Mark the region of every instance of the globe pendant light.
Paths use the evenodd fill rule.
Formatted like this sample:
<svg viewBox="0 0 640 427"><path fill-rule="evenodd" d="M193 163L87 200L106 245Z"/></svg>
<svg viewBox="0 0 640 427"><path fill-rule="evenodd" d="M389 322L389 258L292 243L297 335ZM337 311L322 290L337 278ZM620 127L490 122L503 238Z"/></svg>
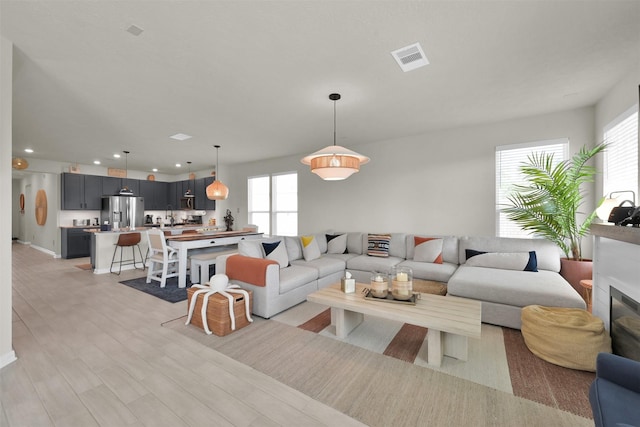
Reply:
<svg viewBox="0 0 640 427"><path fill-rule="evenodd" d="M303 164L310 165L311 172L316 174L324 180L332 181L337 180L344 180L360 169L360 165L365 164L371 160L367 157L357 153L344 147L336 145L336 101L342 98L340 94L334 93L329 95L329 99L334 102L334 130L333 145L313 153L305 157L301 161Z"/></svg>
<svg viewBox="0 0 640 427"><path fill-rule="evenodd" d="M229 188L220 181L218 180L219 176L218 157L218 150L220 147L219 145L215 145L216 151L216 166L214 182L207 186L206 191L207 198L211 200L224 200L228 198L229 192Z"/></svg>

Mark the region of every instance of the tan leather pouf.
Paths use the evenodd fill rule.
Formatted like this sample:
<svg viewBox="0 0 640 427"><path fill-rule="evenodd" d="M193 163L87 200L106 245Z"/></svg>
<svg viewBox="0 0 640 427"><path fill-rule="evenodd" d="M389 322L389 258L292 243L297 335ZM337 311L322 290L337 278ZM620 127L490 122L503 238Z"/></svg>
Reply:
<svg viewBox="0 0 640 427"><path fill-rule="evenodd" d="M601 319L582 309L551 307L545 307L537 305L523 307L521 316L522 322L521 330L526 344L530 351L542 359L554 364L569 368L588 371L595 371L596 356L600 352L611 352L611 340Z"/></svg>

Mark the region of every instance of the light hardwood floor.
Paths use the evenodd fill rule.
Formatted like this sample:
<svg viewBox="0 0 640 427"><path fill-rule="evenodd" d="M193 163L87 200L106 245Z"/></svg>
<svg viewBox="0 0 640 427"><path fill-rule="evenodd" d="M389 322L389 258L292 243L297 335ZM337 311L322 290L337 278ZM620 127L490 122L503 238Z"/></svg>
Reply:
<svg viewBox="0 0 640 427"><path fill-rule="evenodd" d="M13 279L13 345L19 360L0 370L0 426L211 426L356 426L362 424L255 370L231 359L161 325L186 313L186 302L172 304L122 285L117 281L143 276L142 271L127 271L118 276L109 274L99 275L74 267L89 261L85 258L72 260L57 259L27 246L14 243L12 251Z"/></svg>

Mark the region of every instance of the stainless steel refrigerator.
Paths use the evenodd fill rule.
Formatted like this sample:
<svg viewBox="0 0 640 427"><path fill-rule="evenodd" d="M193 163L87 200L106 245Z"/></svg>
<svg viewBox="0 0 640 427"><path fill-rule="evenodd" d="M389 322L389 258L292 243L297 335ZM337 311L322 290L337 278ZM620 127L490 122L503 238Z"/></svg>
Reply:
<svg viewBox="0 0 640 427"><path fill-rule="evenodd" d="M144 223L144 198L132 196L102 196L102 206L100 220L101 225L108 224L114 229L118 229L128 227L132 228L141 227Z"/></svg>

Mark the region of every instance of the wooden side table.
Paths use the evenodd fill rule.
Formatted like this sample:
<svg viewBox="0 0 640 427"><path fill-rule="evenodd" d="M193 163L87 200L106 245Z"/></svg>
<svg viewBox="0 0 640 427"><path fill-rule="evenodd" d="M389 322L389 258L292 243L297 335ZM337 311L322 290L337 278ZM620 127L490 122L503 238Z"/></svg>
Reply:
<svg viewBox="0 0 640 427"><path fill-rule="evenodd" d="M583 289L583 298L584 298L587 305L587 308L588 312L592 312L592 280L584 279L579 281L580 285Z"/></svg>

